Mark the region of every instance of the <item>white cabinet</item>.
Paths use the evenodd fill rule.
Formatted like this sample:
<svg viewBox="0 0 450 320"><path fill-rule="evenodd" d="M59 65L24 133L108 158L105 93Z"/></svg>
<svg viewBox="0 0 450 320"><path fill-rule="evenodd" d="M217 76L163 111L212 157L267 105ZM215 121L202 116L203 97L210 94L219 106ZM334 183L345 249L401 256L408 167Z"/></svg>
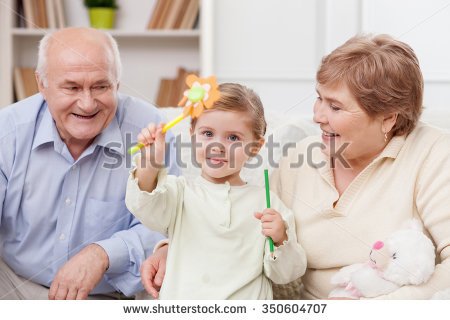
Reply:
<svg viewBox="0 0 450 320"><path fill-rule="evenodd" d="M177 67L182 66L189 70L203 70L201 48L202 28L191 30L145 30L156 0L118 0L119 7L115 29L110 31L118 42L123 64L123 74L120 88L121 92L134 95L152 103L155 101L160 79L164 77L174 78L177 73ZM38 43L42 36L50 30L44 29L28 29L15 27L17 23L16 0L2 0L0 4L0 86L1 90L0 101L0 108L13 102L13 72L14 66L29 67L35 67L37 60L37 49ZM64 0L66 21L68 26L89 26L87 11L82 0ZM200 27L204 18L204 11L200 9Z"/></svg>

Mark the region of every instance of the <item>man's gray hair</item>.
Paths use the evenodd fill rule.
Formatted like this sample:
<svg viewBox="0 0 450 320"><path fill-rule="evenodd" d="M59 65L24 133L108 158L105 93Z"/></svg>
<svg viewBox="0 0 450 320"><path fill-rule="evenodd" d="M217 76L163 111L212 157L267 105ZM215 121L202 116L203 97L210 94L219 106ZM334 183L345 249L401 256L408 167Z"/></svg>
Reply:
<svg viewBox="0 0 450 320"><path fill-rule="evenodd" d="M41 40L39 44L38 57L38 61L36 69L36 72L39 76L42 82L44 87L48 87L47 70L47 66L48 52L50 41L52 37L56 31L46 34ZM118 45L115 39L107 32L99 31L103 33L107 39L109 46L112 51L114 59L115 73L116 80L117 84L120 81L122 72L122 65Z"/></svg>

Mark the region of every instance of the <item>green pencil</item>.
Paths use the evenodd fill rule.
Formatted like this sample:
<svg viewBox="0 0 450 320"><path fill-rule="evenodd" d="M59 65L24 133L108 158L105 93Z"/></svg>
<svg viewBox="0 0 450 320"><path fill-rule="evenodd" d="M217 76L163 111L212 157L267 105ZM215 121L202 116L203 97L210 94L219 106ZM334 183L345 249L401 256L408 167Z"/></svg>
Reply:
<svg viewBox="0 0 450 320"><path fill-rule="evenodd" d="M266 168L264 171L265 181L266 199L267 208L269 208L271 207L270 198L270 191L269 180L268 171ZM274 250L274 245L273 241L271 237L268 237L269 244L271 255L273 258Z"/></svg>

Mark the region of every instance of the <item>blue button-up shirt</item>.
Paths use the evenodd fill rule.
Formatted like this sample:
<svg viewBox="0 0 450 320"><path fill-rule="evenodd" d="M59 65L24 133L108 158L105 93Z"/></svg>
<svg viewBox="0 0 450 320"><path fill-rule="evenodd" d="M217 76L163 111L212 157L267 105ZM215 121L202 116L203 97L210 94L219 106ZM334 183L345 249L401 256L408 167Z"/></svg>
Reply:
<svg viewBox="0 0 450 320"><path fill-rule="evenodd" d="M67 147L60 137L43 97L38 94L0 111L0 234L2 258L17 274L39 284L49 287L58 270L72 257L88 244L97 243L105 249L109 257L109 269L92 293L104 293L118 291L130 295L142 289L139 271L140 264L152 250L155 243L163 236L149 230L138 222L126 208L124 201L126 186L131 160L126 151L128 147L136 142L137 133L150 122L159 123L162 119L157 109L140 100L119 94L117 113L109 125L93 142L77 160L73 159ZM172 174L177 174L173 146L167 160ZM168 139L173 141L173 137L168 134Z"/></svg>

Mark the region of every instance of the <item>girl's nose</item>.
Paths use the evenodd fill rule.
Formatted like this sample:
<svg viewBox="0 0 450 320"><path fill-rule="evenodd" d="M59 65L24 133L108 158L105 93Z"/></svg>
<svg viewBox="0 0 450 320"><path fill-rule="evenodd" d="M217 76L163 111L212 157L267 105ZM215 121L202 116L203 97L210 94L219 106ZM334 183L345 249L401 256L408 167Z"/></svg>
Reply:
<svg viewBox="0 0 450 320"><path fill-rule="evenodd" d="M211 151L214 153L223 153L224 151L224 147L221 142L214 142L211 146Z"/></svg>

